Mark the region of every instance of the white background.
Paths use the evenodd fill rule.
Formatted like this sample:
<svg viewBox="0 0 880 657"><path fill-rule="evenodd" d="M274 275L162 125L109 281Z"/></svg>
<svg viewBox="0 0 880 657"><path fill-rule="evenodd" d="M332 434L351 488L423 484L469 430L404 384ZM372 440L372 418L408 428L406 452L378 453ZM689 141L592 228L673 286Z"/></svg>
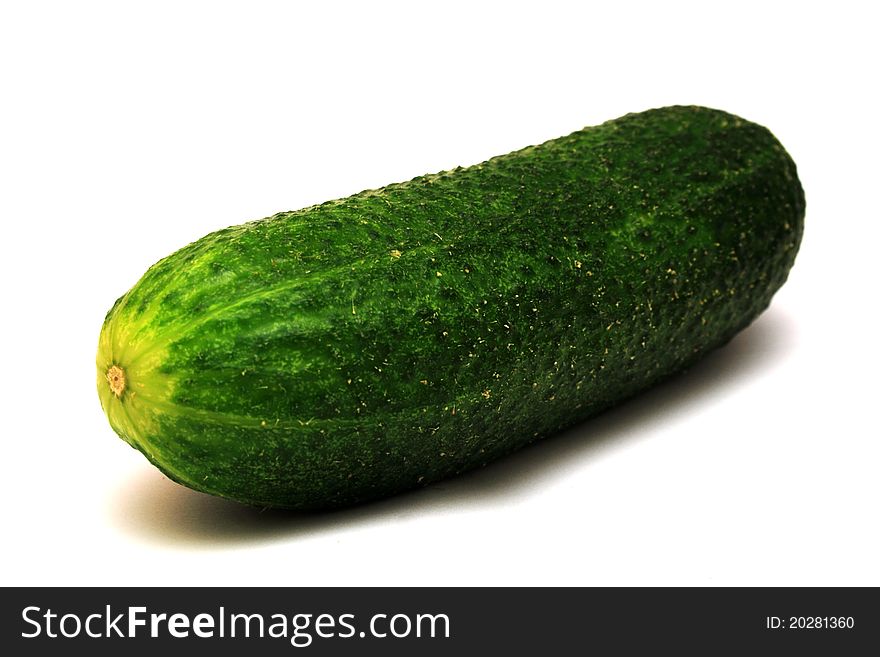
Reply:
<svg viewBox="0 0 880 657"><path fill-rule="evenodd" d="M571 3L444 3L5 2L0 13L0 190L2 310L2 584L181 584L880 585L877 274L878 222L877 36L870 3ZM383 502L322 515L261 512L175 486L114 435L102 414L95 390L94 354L104 312L154 261L214 229L490 157L625 114L662 105L694 103L725 109L770 127L798 163L808 205L804 244L789 281L759 321L692 371L593 421L481 471Z"/></svg>

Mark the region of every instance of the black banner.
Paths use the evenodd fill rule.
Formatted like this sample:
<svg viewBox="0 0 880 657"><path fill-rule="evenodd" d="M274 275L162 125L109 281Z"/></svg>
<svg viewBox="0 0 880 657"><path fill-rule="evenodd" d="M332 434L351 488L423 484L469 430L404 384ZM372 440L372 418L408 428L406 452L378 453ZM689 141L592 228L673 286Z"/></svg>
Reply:
<svg viewBox="0 0 880 657"><path fill-rule="evenodd" d="M623 588L523 588L495 589L427 588L199 588L17 588L2 591L2 647L5 654L62 654L68 650L85 650L91 655L156 655L191 655L193 650L210 650L212 654L332 654L433 655L483 652L517 654L610 653L714 654L739 650L764 650L778 654L864 654L880 645L880 601L876 589L864 588Z"/></svg>

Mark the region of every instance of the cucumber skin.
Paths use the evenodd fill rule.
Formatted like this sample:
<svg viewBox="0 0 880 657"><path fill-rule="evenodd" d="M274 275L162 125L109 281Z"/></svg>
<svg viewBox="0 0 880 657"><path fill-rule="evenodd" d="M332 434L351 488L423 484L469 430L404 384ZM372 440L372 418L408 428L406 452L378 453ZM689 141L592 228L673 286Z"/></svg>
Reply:
<svg viewBox="0 0 880 657"><path fill-rule="evenodd" d="M106 314L97 357L99 397L115 431L171 478L194 489L261 506L318 509L363 502L427 484L485 464L524 445L575 424L677 372L730 339L764 310L789 273L801 240L805 202L793 161L767 129L724 112L698 107L670 107L630 115L464 169L441 173L212 233L155 264ZM120 399L110 394L105 373L113 363L127 371L128 386Z"/></svg>

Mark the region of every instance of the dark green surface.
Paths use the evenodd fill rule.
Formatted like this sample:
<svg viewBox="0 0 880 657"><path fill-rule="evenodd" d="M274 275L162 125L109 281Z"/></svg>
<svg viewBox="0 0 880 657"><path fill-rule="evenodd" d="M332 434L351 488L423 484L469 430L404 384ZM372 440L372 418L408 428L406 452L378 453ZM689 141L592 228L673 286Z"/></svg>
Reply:
<svg viewBox="0 0 880 657"><path fill-rule="evenodd" d="M765 309L793 265L803 227L804 199L793 162L767 129L719 111L695 107L672 107L631 115L471 167L429 176L213 233L155 264L107 316L98 359L98 380L114 362L131 373L131 387L119 400L103 390L102 401L116 430L176 480L194 488L260 505L316 508L355 503L426 484L487 463L527 443L555 433L665 378L729 339Z"/></svg>

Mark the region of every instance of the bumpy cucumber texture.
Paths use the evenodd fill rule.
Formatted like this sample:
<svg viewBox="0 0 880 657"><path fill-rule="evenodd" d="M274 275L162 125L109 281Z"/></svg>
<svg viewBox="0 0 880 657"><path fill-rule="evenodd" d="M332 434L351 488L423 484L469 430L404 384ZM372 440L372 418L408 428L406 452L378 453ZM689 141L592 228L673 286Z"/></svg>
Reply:
<svg viewBox="0 0 880 657"><path fill-rule="evenodd" d="M421 486L479 466L584 419L677 372L728 340L761 313L786 279L801 240L805 204L793 161L767 129L726 113L699 107L670 107L630 115L472 166L435 174L212 233L156 263L108 312L100 334L97 367L98 396L114 430L172 479L194 489L257 505L312 509L351 504Z"/></svg>

